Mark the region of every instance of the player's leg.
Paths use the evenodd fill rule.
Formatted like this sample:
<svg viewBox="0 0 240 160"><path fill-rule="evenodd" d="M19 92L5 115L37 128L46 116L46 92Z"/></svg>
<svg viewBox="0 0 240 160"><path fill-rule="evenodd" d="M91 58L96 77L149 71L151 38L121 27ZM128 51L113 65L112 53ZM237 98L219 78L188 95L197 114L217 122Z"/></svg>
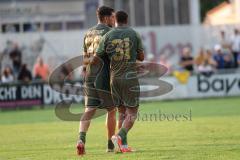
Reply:
<svg viewBox="0 0 240 160"><path fill-rule="evenodd" d="M82 155L85 154L85 150L86 136L88 130L90 126L91 121L96 112L97 106L99 106L99 101L94 97L97 97L97 93L96 92L93 88L94 88L94 83L86 83L84 84L85 86L84 90L85 98L85 105L86 107L84 112L80 120L79 131L79 138L77 144L77 151L78 155Z"/></svg>
<svg viewBox="0 0 240 160"><path fill-rule="evenodd" d="M118 107L118 130L121 128L124 121L125 117L126 108L122 106Z"/></svg>
<svg viewBox="0 0 240 160"><path fill-rule="evenodd" d="M114 104L112 98L110 83L110 73L109 75L110 69L109 67L110 63L108 57L102 57L101 59L103 62L103 67L96 79L95 84L97 90L98 96L101 101L101 108L106 108L108 112L107 111L106 121L107 137L108 139L107 150L105 151L109 152L113 152L114 148L114 146L111 140L111 137L115 134L116 124L116 110L114 106L113 108Z"/></svg>
<svg viewBox="0 0 240 160"><path fill-rule="evenodd" d="M127 107L126 106L125 118L121 128L120 129L117 135L112 137L112 140L115 146L115 151L118 152L118 151L123 152L127 152L132 150L128 147L124 147L123 143L127 143L127 135L128 133L131 129L132 128L137 117L138 108L139 104L139 96L140 88L137 86L139 86L138 79L129 79L126 81L119 81L119 85L118 88L121 88L120 93L121 100ZM133 93L131 90L129 89L134 87L135 89Z"/></svg>
<svg viewBox="0 0 240 160"><path fill-rule="evenodd" d="M116 124L116 109L114 108L110 108L112 109L108 109L108 112L106 118L106 123L107 133L108 143L107 148L107 152L113 152L114 150L114 146L111 140L111 137L115 134Z"/></svg>
<svg viewBox="0 0 240 160"><path fill-rule="evenodd" d="M124 130L125 128L127 132L132 128L134 124L136 119L137 119L138 107L127 107L126 112L126 117L123 124L122 128L120 130L124 128Z"/></svg>
<svg viewBox="0 0 240 160"><path fill-rule="evenodd" d="M93 117L96 111L96 108L93 108L89 107L87 108L86 108L84 113L81 118L80 122L79 131L79 139L77 143L77 151L78 155L82 155L85 154L85 150L86 136L88 130L90 126L91 120Z"/></svg>
<svg viewBox="0 0 240 160"><path fill-rule="evenodd" d="M137 118L138 107L128 107L126 110L126 116L125 118L122 126L118 132L117 136L113 136L112 140L113 140L114 145L115 145L117 153L118 152L131 152L132 150L132 149L128 147L127 142L127 135L129 131L130 131L133 126L135 121Z"/></svg>
<svg viewBox="0 0 240 160"><path fill-rule="evenodd" d="M79 133L83 132L81 133L86 133L88 130L90 126L91 120L93 117L96 111L96 108L94 108L88 107L87 109L86 107L84 114L82 116L80 121L79 132ZM79 138L79 139L83 141L84 143L86 142L85 137L81 137L81 134Z"/></svg>
<svg viewBox="0 0 240 160"><path fill-rule="evenodd" d="M118 108L118 130L120 130L121 129L123 124L126 117L126 107L122 106L121 106L119 107ZM128 145L127 138L126 136L123 140L122 138L122 147L127 148L128 148Z"/></svg>

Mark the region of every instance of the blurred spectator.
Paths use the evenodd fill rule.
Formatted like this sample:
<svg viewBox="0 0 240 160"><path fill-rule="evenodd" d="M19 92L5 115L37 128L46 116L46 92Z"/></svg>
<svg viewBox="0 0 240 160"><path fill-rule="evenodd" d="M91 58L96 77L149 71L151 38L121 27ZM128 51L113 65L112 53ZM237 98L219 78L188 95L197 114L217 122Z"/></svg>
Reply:
<svg viewBox="0 0 240 160"><path fill-rule="evenodd" d="M222 50L223 53L228 54L226 53L230 54L231 52L231 42L226 36L225 32L223 31L221 31L220 34L221 36L220 43Z"/></svg>
<svg viewBox="0 0 240 160"><path fill-rule="evenodd" d="M238 55L238 64L240 67L240 52Z"/></svg>
<svg viewBox="0 0 240 160"><path fill-rule="evenodd" d="M207 50L206 53L206 59L207 59L209 64L214 68L216 68L217 67L217 63L214 59L212 53L212 51L211 50Z"/></svg>
<svg viewBox="0 0 240 160"><path fill-rule="evenodd" d="M203 65L205 61L207 57L206 58L206 54L203 48L201 48L200 51L195 59L195 64L198 66L202 65L202 63Z"/></svg>
<svg viewBox="0 0 240 160"><path fill-rule="evenodd" d="M237 58L238 58L238 54L240 54L240 34L238 29L235 29L234 32L234 34L232 38L232 49L234 61L233 64L234 62L234 68L237 68L238 67L238 63Z"/></svg>
<svg viewBox="0 0 240 160"><path fill-rule="evenodd" d="M192 56L191 57L191 52L190 48L184 48L183 51L182 56L180 60L180 66L184 69L188 71L192 72L194 68L193 69L194 61L194 60Z"/></svg>
<svg viewBox="0 0 240 160"><path fill-rule="evenodd" d="M217 65L217 69L229 69L233 67L232 57L231 54L227 53L224 54L222 51L222 49L220 45L216 45L214 48L215 52L214 57L215 62L216 60Z"/></svg>
<svg viewBox="0 0 240 160"><path fill-rule="evenodd" d="M38 58L37 61L37 62L34 66L33 70L34 78L39 79L46 81L48 77L49 73L49 69L48 65L44 63L42 58Z"/></svg>
<svg viewBox="0 0 240 160"><path fill-rule="evenodd" d="M215 60L217 64L216 68L217 66L217 69L224 69L225 64L224 63L224 55L222 51L222 49L220 45L215 45L214 50L215 51L214 56L214 60Z"/></svg>
<svg viewBox="0 0 240 160"><path fill-rule="evenodd" d="M233 68L234 64L232 60L232 55L230 54L225 54L224 57L224 69L229 69Z"/></svg>
<svg viewBox="0 0 240 160"><path fill-rule="evenodd" d="M24 82L28 82L32 80L32 75L28 68L27 69L27 65L25 64L23 64L20 71L18 76L18 80Z"/></svg>
<svg viewBox="0 0 240 160"><path fill-rule="evenodd" d="M198 69L198 72L206 76L209 76L213 74L214 70L211 64L210 65L208 60L205 60L203 64L199 65L197 69Z"/></svg>
<svg viewBox="0 0 240 160"><path fill-rule="evenodd" d="M1 79L2 83L9 83L14 81L14 77L12 73L12 71L10 67L6 67L3 71L3 73Z"/></svg>
<svg viewBox="0 0 240 160"><path fill-rule="evenodd" d="M12 60L13 68L13 73L15 77L17 77L19 73L21 67L22 61L22 53L19 48L17 44L16 45L15 43L14 48L11 52L10 50L10 59Z"/></svg>

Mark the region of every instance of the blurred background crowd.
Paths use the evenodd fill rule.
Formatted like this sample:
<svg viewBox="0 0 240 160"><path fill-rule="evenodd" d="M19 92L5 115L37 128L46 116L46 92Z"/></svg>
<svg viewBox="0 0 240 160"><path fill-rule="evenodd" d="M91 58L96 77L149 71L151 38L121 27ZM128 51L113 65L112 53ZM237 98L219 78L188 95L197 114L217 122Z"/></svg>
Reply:
<svg viewBox="0 0 240 160"><path fill-rule="evenodd" d="M212 46L209 48L199 48L199 52L194 53L190 47L184 47L182 50L179 61L178 67L173 67L172 68L173 64L164 64L164 62L152 61L152 62L161 64L166 66L169 70L168 75L171 75L175 72L189 72L189 74L200 74L208 76L216 72L221 73L228 72L230 68L231 70L238 69L240 66L240 32L237 28L232 31L232 35L226 35L225 31L221 31L219 34L219 39L214 46ZM17 81L28 82L33 80L38 81L47 81L50 73L54 68L49 65L45 62L43 57L39 56L35 57L31 66L23 62L25 49L21 48L17 43L10 41L7 42L7 47L3 50L1 52L1 83L7 83ZM71 74L72 66L70 65L63 67L59 76L60 80L67 76L67 80L73 80L77 77L72 72ZM6 63L2 63L3 59ZM80 72L76 73L80 76Z"/></svg>
<svg viewBox="0 0 240 160"><path fill-rule="evenodd" d="M47 82L50 72L55 68L49 66L44 60L45 59L40 56L35 57L37 58L30 60L34 62L32 63L27 63L25 59L25 64L24 61L24 56L28 56L24 54L26 50L22 47L19 46L16 42L8 41L7 44L7 48L6 48L0 53L1 55L0 59L1 63L0 68L1 66L1 76L0 74L1 79L1 83L25 82L38 81L40 81ZM60 80L61 79L73 80L73 77L71 73L72 69L70 65L63 67L59 76Z"/></svg>
<svg viewBox="0 0 240 160"><path fill-rule="evenodd" d="M204 48L200 48L199 53L198 52L196 56L193 56L191 49L192 48L187 48L187 47L183 49L179 64L181 69L188 71L192 73L200 73L206 75L210 75L215 72L219 71L222 72L226 71L226 69L237 69L240 65L240 31L236 28L231 36L227 35L226 35L225 31L221 31L220 33L220 37L219 41L215 45L208 49Z"/></svg>

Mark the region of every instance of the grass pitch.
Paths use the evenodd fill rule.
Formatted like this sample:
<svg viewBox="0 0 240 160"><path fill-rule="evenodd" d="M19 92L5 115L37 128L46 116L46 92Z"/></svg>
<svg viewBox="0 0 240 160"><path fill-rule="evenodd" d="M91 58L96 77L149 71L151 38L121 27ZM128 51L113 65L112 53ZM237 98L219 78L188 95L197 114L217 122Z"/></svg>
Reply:
<svg viewBox="0 0 240 160"><path fill-rule="evenodd" d="M105 116L93 120L87 138L87 145L86 147L87 155L83 157L76 156L75 144L78 136L78 122L65 122L57 119L54 113L53 106L43 110L36 109L28 111L16 111L0 112L0 160L18 159L19 160L72 160L81 159L104 160L110 159L139 160L171 159L184 160L235 160L240 159L240 99L238 98L217 99L182 101L164 102L150 102L141 104L139 116L135 126L129 134L129 143L133 148L137 149L137 153L121 154L113 154L105 153L106 143ZM76 113L81 111L77 105L74 105L72 110ZM163 113L169 119L164 118Z"/></svg>

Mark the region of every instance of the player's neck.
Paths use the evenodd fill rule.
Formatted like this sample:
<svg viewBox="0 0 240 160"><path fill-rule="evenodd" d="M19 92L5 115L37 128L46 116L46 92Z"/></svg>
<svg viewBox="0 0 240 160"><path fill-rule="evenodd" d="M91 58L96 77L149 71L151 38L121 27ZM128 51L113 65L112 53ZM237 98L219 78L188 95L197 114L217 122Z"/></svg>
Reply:
<svg viewBox="0 0 240 160"><path fill-rule="evenodd" d="M107 23L98 21L98 24L105 25L107 26L108 24Z"/></svg>

